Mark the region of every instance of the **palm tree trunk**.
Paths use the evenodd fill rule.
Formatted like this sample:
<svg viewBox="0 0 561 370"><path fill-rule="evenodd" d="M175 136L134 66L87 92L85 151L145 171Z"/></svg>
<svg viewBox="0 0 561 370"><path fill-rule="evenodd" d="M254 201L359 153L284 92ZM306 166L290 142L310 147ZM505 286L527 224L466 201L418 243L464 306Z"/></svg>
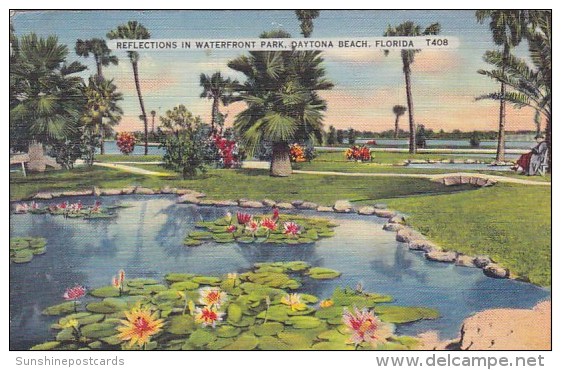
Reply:
<svg viewBox="0 0 561 370"><path fill-rule="evenodd" d="M506 104L505 100L501 98L500 102L499 113L499 121L498 140L497 147L496 158L495 158L497 162L504 162L505 158L505 112ZM501 96L504 96L506 91L505 83L501 83Z"/></svg>
<svg viewBox="0 0 561 370"><path fill-rule="evenodd" d="M101 134L100 141L100 155L104 155L105 154L104 137L104 128L102 123L100 123L100 136Z"/></svg>
<svg viewBox="0 0 561 370"><path fill-rule="evenodd" d="M218 97L214 97L213 102L212 110L211 115L211 133L214 133L215 129L216 120L218 115L219 107L219 101Z"/></svg>
<svg viewBox="0 0 561 370"><path fill-rule="evenodd" d="M273 145L272 152L272 157L270 169L270 175L277 177L287 177L292 173L292 169L289 154L289 145L285 142L277 142L272 144Z"/></svg>
<svg viewBox="0 0 561 370"><path fill-rule="evenodd" d="M548 148L548 165L547 172L551 174L552 172L552 136L551 119L548 118L546 122L545 132L546 140Z"/></svg>
<svg viewBox="0 0 561 370"><path fill-rule="evenodd" d="M416 129L414 121L413 106L413 100L411 88L411 84L410 75L411 71L409 65L404 65L404 70L406 89L407 103L408 107L409 125L410 134L409 137L409 153L416 154L417 150L416 145Z"/></svg>
<svg viewBox="0 0 561 370"><path fill-rule="evenodd" d="M97 62L97 74L100 79L103 80L104 76L103 78L102 70L102 66L101 62Z"/></svg>
<svg viewBox="0 0 561 370"><path fill-rule="evenodd" d="M144 121L144 132L145 146L145 150L144 155L148 155L148 124L147 117L142 96L141 91L139 80L138 71L138 63L133 61L132 64L135 83L136 88L143 119Z"/></svg>
<svg viewBox="0 0 561 370"><path fill-rule="evenodd" d="M394 139L397 139L398 137L398 130L399 128L398 123L399 119L399 115L396 115L395 124Z"/></svg>

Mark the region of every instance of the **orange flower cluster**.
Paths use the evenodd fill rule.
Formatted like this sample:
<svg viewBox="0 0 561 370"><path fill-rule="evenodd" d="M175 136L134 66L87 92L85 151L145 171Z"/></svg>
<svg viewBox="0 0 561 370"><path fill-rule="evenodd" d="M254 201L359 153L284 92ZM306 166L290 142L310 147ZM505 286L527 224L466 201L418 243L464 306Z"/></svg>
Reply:
<svg viewBox="0 0 561 370"><path fill-rule="evenodd" d="M290 160L293 162L304 162L307 160L305 154L304 148L303 148L298 144L291 144L290 147Z"/></svg>
<svg viewBox="0 0 561 370"><path fill-rule="evenodd" d="M348 160L361 161L370 161L371 159L370 149L366 146L358 147L360 146L355 145L354 146L346 150L345 155L346 159Z"/></svg>

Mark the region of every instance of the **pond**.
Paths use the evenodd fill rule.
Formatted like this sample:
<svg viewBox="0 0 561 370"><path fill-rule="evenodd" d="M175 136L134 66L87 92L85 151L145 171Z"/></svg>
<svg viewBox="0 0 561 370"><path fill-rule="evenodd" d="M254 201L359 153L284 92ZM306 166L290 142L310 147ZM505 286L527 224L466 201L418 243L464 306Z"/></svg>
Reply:
<svg viewBox="0 0 561 370"><path fill-rule="evenodd" d="M461 140L426 139L427 148L444 148L448 147L453 148L471 148L469 139ZM408 138L403 139L356 139L356 144L367 144L367 142L372 140L376 141L378 147L408 147ZM536 145L535 141L528 140L522 141L507 140L504 145L508 149L530 149ZM496 141L481 140L479 148L494 149L498 146Z"/></svg>
<svg viewBox="0 0 561 370"><path fill-rule="evenodd" d="M106 205L121 203L132 206L117 210L118 216L112 219L83 220L44 215L12 215L10 219L10 236L33 236L47 238L47 253L36 257L28 264L10 264L10 350L23 350L53 337L49 327L57 318L41 315L41 311L48 306L59 303L66 288L79 284L92 288L108 285L113 275L120 269L124 269L130 279L139 277L162 279L167 272L186 272L213 275L244 271L257 262L305 260L312 265L332 268L342 272L342 277L332 280L303 280L301 290L325 298L330 296L336 286L354 287L360 282L366 291L393 295L396 305L426 306L440 310L441 318L400 325L398 334L414 335L430 330L437 330L443 338L457 338L462 321L468 316L480 310L497 307L531 307L541 300L550 297L550 291L529 284L511 280L501 280L485 277L480 270L427 261L421 254L410 252L403 243L396 242L394 233L382 230L383 219L371 216L319 214L338 223L334 237L321 240L311 245L291 246L244 244L208 242L198 247L190 248L183 246L184 237L195 228L195 222L211 220L224 215L229 209L176 204L174 196L88 197L81 200L87 205L99 199ZM308 215L318 215L310 210Z"/></svg>

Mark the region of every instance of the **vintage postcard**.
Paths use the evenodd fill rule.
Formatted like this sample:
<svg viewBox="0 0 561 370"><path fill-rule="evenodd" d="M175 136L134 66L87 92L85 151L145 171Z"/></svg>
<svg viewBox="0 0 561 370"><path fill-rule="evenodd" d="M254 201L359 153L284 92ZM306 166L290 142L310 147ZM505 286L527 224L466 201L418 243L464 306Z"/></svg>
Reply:
<svg viewBox="0 0 561 370"><path fill-rule="evenodd" d="M9 98L10 193L9 226L9 350L94 350L551 350L552 11L548 10L303 10L14 10L10 11Z"/></svg>

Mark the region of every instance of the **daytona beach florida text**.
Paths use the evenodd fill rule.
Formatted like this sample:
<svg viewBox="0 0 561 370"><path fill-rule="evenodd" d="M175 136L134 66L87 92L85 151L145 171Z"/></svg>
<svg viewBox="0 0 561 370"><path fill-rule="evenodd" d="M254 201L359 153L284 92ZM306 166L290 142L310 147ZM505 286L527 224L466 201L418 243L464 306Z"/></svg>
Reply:
<svg viewBox="0 0 561 370"><path fill-rule="evenodd" d="M215 40L205 39L187 39L137 40L109 40L108 45L111 50L176 50L227 49L272 51L281 50L314 50L337 49L381 49L385 50L392 49L420 49L443 48L454 48L458 46L457 38L451 37L423 36L421 37L388 37L348 39L343 38L331 39L296 39L292 38L278 39L240 39L236 40L224 39Z"/></svg>

